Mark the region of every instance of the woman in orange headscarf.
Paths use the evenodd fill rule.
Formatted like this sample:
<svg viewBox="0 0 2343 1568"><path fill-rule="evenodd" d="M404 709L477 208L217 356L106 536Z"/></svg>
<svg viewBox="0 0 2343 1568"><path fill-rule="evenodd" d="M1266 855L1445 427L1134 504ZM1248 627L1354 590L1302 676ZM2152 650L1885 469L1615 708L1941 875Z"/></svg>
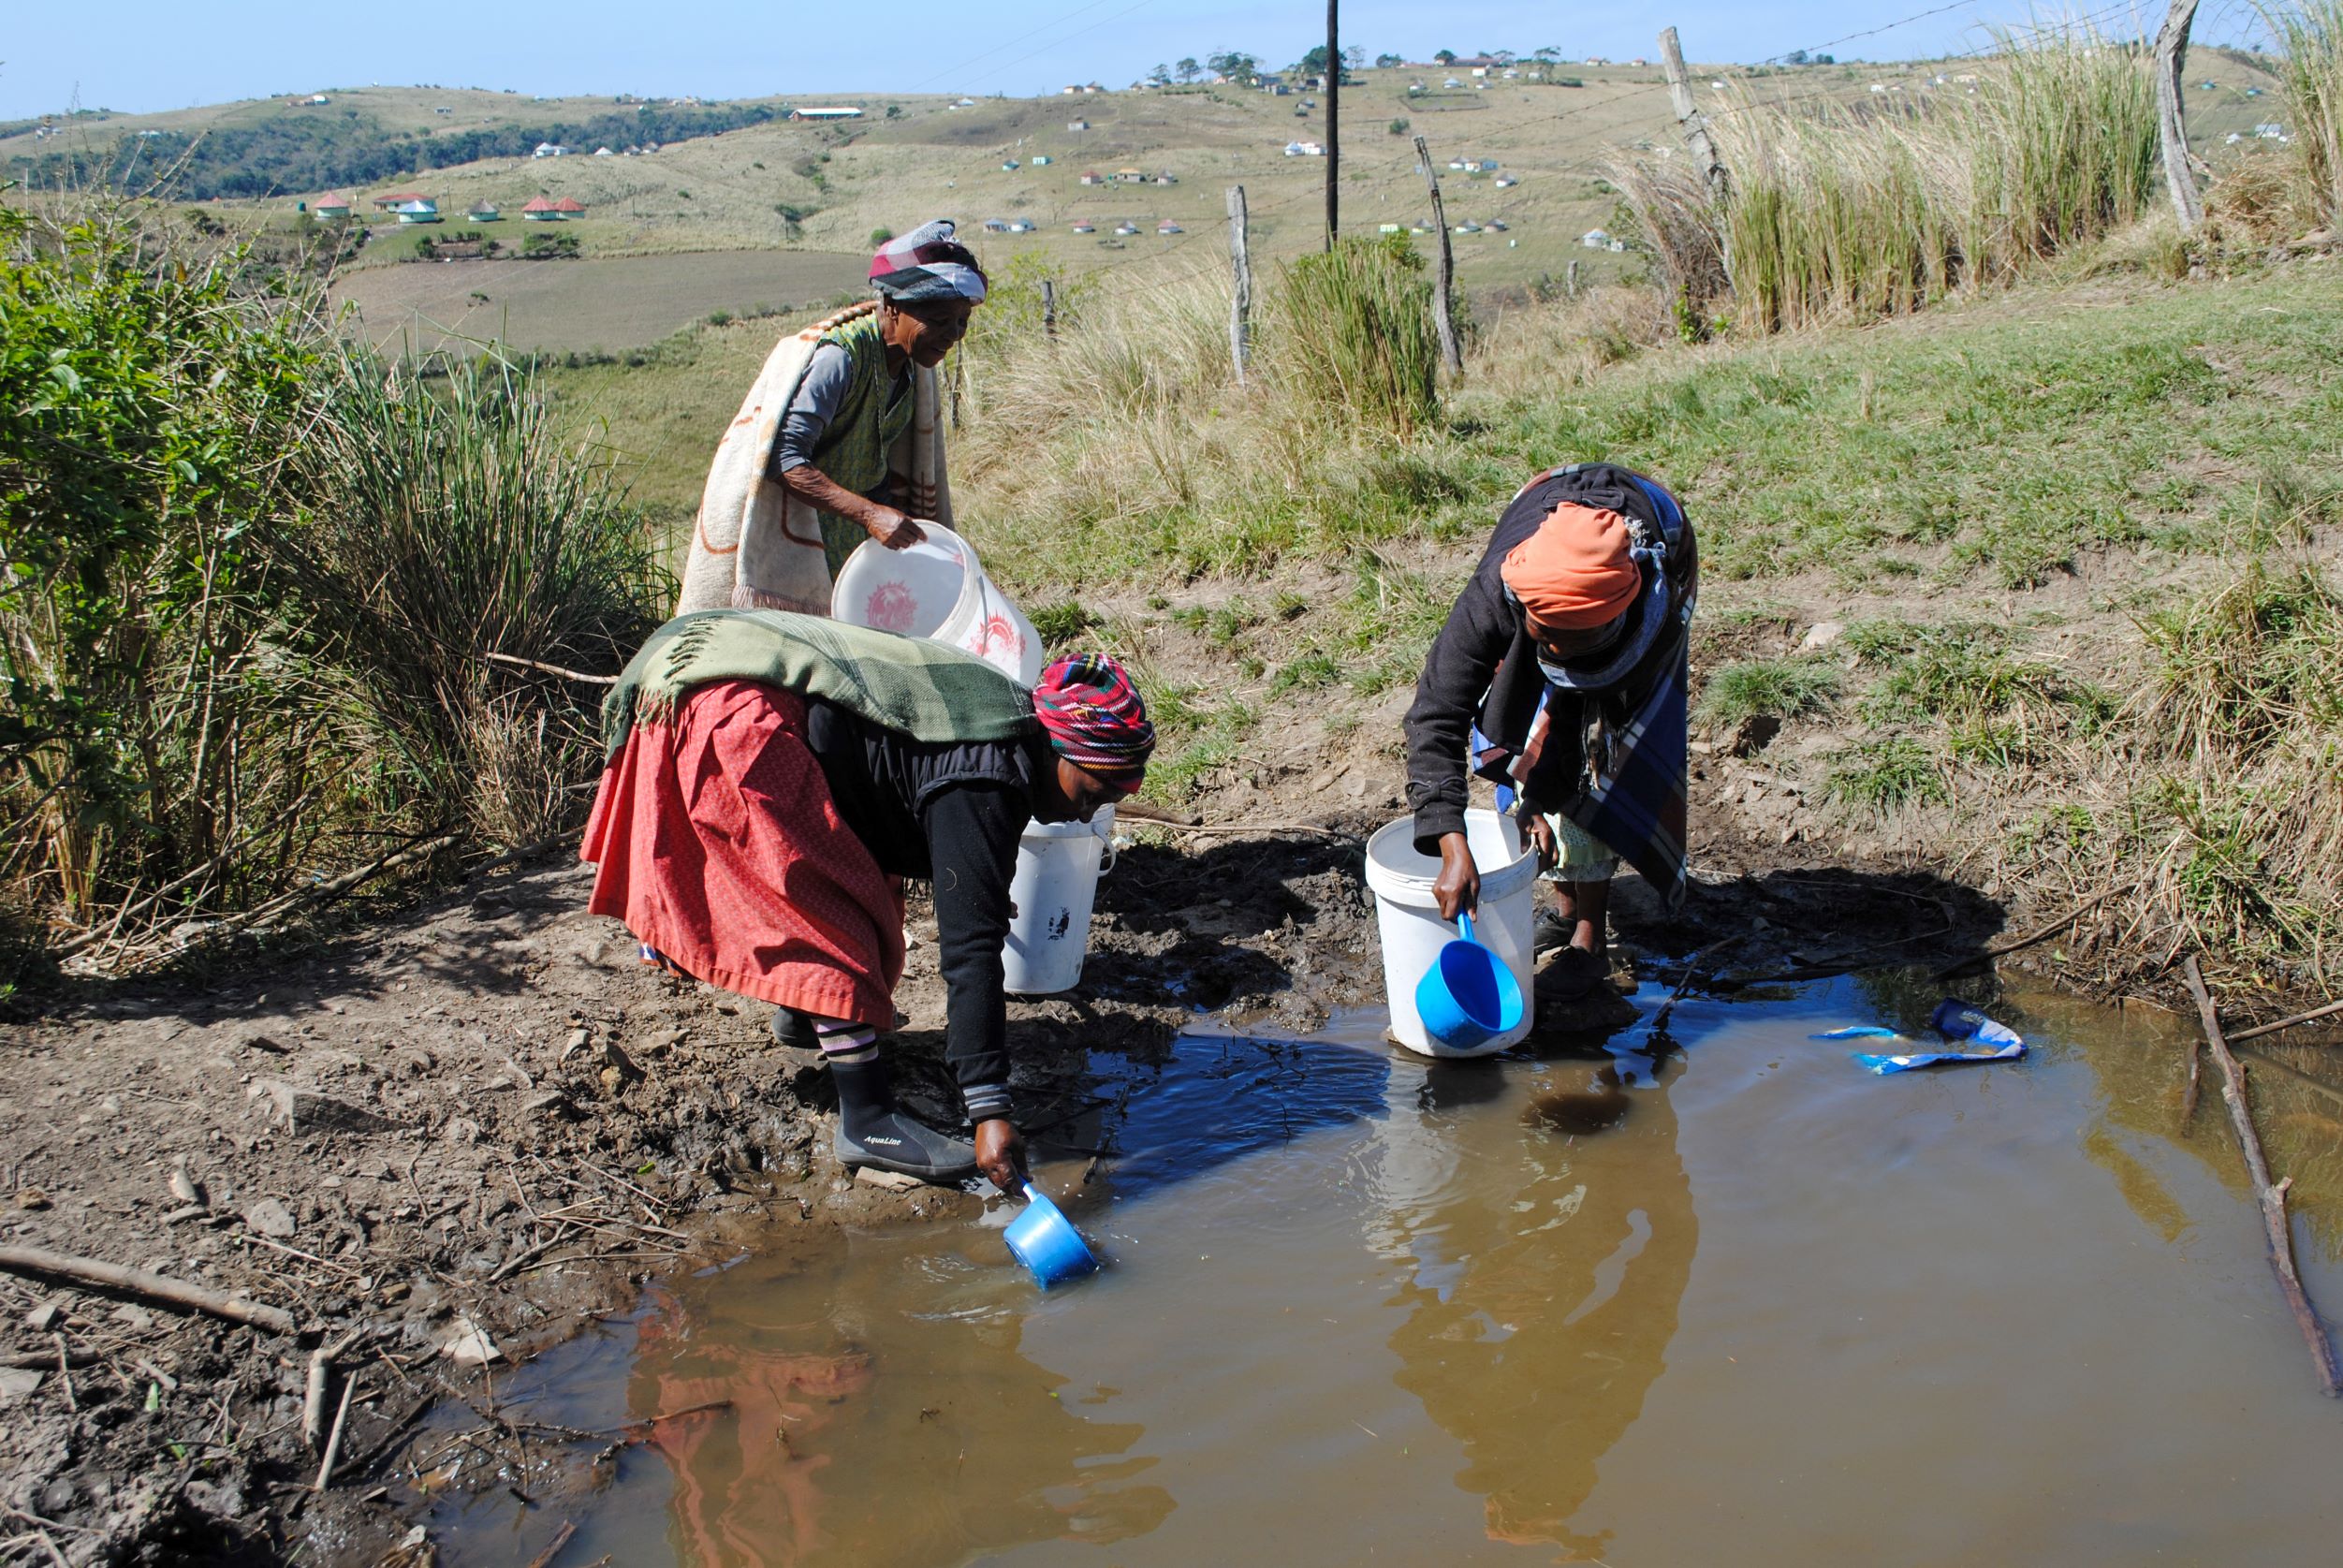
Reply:
<svg viewBox="0 0 2343 1568"><path fill-rule="evenodd" d="M1416 848L1442 862L1434 891L1447 918L1476 905L1480 881L1463 831L1469 770L1498 784L1500 810L1515 809L1558 890L1559 923L1541 917L1542 936L1576 950L1567 960L1585 990L1605 975L1605 925L1610 880L1622 856L1646 876L1671 909L1683 896L1685 854L1687 634L1697 584L1696 543L1679 504L1658 482L1618 465L1598 462L1553 469L1526 484L1501 517L1483 559L1435 641L1405 722Z"/></svg>

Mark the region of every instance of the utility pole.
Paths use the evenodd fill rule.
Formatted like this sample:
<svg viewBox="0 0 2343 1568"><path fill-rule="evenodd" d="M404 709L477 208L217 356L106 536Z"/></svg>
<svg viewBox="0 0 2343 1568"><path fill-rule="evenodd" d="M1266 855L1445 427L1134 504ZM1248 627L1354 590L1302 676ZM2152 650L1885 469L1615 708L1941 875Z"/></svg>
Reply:
<svg viewBox="0 0 2343 1568"><path fill-rule="evenodd" d="M2169 10L2155 40L2155 87L2158 99L2161 157L2169 191L2182 233L2192 234L2204 220L2203 203L2194 181L2186 134L2182 76L2197 0L2170 0Z"/></svg>
<svg viewBox="0 0 2343 1568"><path fill-rule="evenodd" d="M1234 283L1230 333L1233 366L1238 385L1244 385L1249 349L1249 319L1252 289L1249 262L1248 217L1244 187L1235 184L1226 192Z"/></svg>
<svg viewBox="0 0 2343 1568"><path fill-rule="evenodd" d="M1325 233L1326 247L1330 252L1337 237L1339 225L1339 99L1341 67L1339 36L1338 0L1326 0L1326 124Z"/></svg>
<svg viewBox="0 0 2343 1568"><path fill-rule="evenodd" d="M1729 193L1729 178L1692 95L1677 29L1671 25L1660 34L1659 42L1672 105L1684 135L1686 144L1701 171L1712 198L1721 201Z"/></svg>
<svg viewBox="0 0 2343 1568"><path fill-rule="evenodd" d="M1438 239L1438 264L1434 280L1435 324L1443 363L1451 374L1460 374L1462 366L1451 304L1453 283L1453 259L1452 245L1440 188L1425 139L1419 135L1413 140L1428 190L1434 227Z"/></svg>

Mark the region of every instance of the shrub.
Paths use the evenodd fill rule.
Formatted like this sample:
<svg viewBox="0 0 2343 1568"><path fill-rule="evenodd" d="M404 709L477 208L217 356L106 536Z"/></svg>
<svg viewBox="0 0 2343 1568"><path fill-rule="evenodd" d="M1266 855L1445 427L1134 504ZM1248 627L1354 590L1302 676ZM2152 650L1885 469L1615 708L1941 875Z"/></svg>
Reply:
<svg viewBox="0 0 2343 1568"><path fill-rule="evenodd" d="M10 699L0 718L0 901L71 950L111 943L152 949L163 926L262 907L417 836L520 841L575 815L577 783L593 765L592 705L574 686L489 664L491 650L564 665L612 667L665 600L643 531L590 451L564 451L520 373L493 362L457 368L437 394L335 339L321 301L252 271L244 251L193 252L119 209L95 205L73 227L36 231L23 214L0 209L10 248L0 271L0 667Z"/></svg>
<svg viewBox="0 0 2343 1568"><path fill-rule="evenodd" d="M1281 286L1273 300L1281 375L1321 415L1338 412L1347 425L1406 435L1436 419L1439 410L1439 352L1431 308L1432 292L1423 259L1400 235L1377 239L1343 238L1326 253L1303 256L1280 268Z"/></svg>

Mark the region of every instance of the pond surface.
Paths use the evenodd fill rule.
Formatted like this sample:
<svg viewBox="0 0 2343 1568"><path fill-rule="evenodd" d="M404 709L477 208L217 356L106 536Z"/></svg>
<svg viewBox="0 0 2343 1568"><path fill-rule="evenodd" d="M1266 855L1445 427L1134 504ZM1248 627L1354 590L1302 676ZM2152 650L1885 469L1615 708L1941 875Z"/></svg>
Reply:
<svg viewBox="0 0 2343 1568"><path fill-rule="evenodd" d="M581 1487L526 1510L507 1492L442 1504L433 1531L450 1564L523 1561L567 1518L579 1526L561 1562L721 1565L1502 1563L1598 1561L1612 1564L2334 1562L2343 1522L2343 1408L2314 1392L2306 1353L2280 1305L2216 1093L2179 1136L2182 1025L2033 993L1995 1004L2035 1048L2027 1062L1876 1078L1812 1033L1852 1022L1919 1023L1936 994L1878 976L1677 1007L1667 1041L1637 1024L1598 1055L1433 1064L1377 1044L1369 1018L1302 1043L1189 1035L1160 1067L1099 1059L1110 1103L1059 1136L1122 1151L1082 1185L1084 1161L1044 1166L1043 1177L1113 1266L1102 1276L1045 1297L1006 1259L998 1210L985 1222L777 1239L774 1252L666 1284L634 1316L549 1354L502 1387L506 1409L588 1428L730 1402L657 1424ZM2338 1123L2281 1106L2271 1155L2335 1145ZM2343 1270L2307 1232L2301 1256L2313 1299L2343 1309Z"/></svg>

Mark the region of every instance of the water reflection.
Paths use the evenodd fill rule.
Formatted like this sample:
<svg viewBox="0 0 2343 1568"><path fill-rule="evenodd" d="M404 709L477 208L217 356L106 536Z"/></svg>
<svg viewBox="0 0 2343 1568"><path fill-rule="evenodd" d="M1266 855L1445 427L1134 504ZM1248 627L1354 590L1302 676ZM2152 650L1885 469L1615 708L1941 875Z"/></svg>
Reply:
<svg viewBox="0 0 2343 1568"><path fill-rule="evenodd" d="M1021 1318L1002 1304L1002 1269L934 1247L931 1234L912 1240L748 1261L718 1280L687 1282L655 1297L641 1326L627 1402L638 1419L729 1401L657 1426L653 1441L673 1470L668 1536L676 1561L711 1568L815 1568L831 1563L915 1565L963 1561L971 1553L1057 1539L1110 1542L1152 1530L1175 1506L1164 1488L1133 1480L1153 1461L1127 1457L1140 1428L1084 1418L1058 1378L1020 1356Z"/></svg>
<svg viewBox="0 0 2343 1568"><path fill-rule="evenodd" d="M1624 1055L1613 1062L1556 1063L1534 1073L1516 1136L1470 1136L1474 1100L1521 1095L1520 1065L1466 1064L1430 1069L1420 1117L1386 1122L1380 1171L1387 1210L1371 1244L1413 1265L1392 1304L1408 1315L1388 1341L1403 1364L1396 1379L1463 1448L1467 1462L1456 1484L1483 1497L1486 1534L1499 1542L1562 1546L1572 1557L1600 1557L1609 1537L1569 1528L1596 1486L1601 1459L1636 1420L1647 1391L1663 1370L1697 1241L1697 1226L1670 1100L1647 1057Z"/></svg>

